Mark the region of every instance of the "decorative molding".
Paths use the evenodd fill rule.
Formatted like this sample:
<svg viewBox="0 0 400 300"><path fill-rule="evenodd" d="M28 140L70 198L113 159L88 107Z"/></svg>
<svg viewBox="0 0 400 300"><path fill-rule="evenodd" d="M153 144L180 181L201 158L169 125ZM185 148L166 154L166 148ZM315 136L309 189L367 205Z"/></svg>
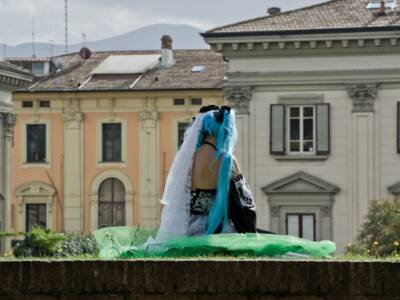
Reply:
<svg viewBox="0 0 400 300"><path fill-rule="evenodd" d="M252 88L250 87L246 87L240 86L242 87L224 87L224 95L226 99L228 99L230 104L233 108L238 114L249 114L249 103L252 97Z"/></svg>
<svg viewBox="0 0 400 300"><path fill-rule="evenodd" d="M144 128L155 128L159 119L159 113L157 110L156 104L156 100L154 99L146 99L145 102L143 110L139 113L139 118L142 124L143 129Z"/></svg>
<svg viewBox="0 0 400 300"><path fill-rule="evenodd" d="M333 206L327 205L321 207L321 213L322 217L332 217L332 207Z"/></svg>
<svg viewBox="0 0 400 300"><path fill-rule="evenodd" d="M335 194L339 192L340 188L319 178L306 173L302 171L296 173L276 181L262 188L263 192L268 195L279 194ZM293 188L289 186L297 182L297 187L299 182L304 182L304 187Z"/></svg>
<svg viewBox="0 0 400 300"><path fill-rule="evenodd" d="M334 47L349 48L376 48L384 46L389 47L394 47L398 45L399 38L391 36L379 37L363 36L359 38L354 37L349 39L348 37L336 37L338 38L325 37L327 38L322 37L318 38L291 39L287 37L276 40L277 39L271 40L236 40L220 42L216 40L208 41L212 48L218 51L232 50L236 51L240 49L250 51L258 51L259 49L270 50L282 50L294 48L297 49L330 49Z"/></svg>
<svg viewBox="0 0 400 300"><path fill-rule="evenodd" d="M274 205L275 206L271 206L270 209L270 216L273 217L279 217L280 210L280 206Z"/></svg>
<svg viewBox="0 0 400 300"><path fill-rule="evenodd" d="M66 105L63 110L63 117L64 123L67 128L71 127L80 127L80 123L82 122L83 118L83 114L81 111L79 101L78 99L70 99L65 102L67 104Z"/></svg>
<svg viewBox="0 0 400 300"><path fill-rule="evenodd" d="M5 134L4 135L6 139L7 140L12 142L14 137L14 128L16 124L16 115L12 113L2 113L4 121L5 130Z"/></svg>
<svg viewBox="0 0 400 300"><path fill-rule="evenodd" d="M378 93L378 84L357 84L355 85L348 85L347 87L348 95L352 98L353 102L353 112L374 112L374 103Z"/></svg>

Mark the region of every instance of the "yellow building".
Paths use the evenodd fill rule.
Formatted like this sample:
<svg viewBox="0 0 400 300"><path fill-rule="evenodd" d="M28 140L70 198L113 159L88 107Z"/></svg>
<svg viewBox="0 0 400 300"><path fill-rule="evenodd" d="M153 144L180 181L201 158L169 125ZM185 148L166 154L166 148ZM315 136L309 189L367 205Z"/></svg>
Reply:
<svg viewBox="0 0 400 300"><path fill-rule="evenodd" d="M208 50L172 50L170 37L164 36L162 51L121 51L90 53L87 49L78 53L57 57L53 61L58 70L24 90L19 91L13 94L14 112L18 115L15 130L15 139L12 155L12 230L17 231L26 231L36 224L64 232L88 232L105 225L141 225L155 228L159 224L160 212L160 201L166 177L186 126L202 105L223 103L222 87L226 65L221 55Z"/></svg>

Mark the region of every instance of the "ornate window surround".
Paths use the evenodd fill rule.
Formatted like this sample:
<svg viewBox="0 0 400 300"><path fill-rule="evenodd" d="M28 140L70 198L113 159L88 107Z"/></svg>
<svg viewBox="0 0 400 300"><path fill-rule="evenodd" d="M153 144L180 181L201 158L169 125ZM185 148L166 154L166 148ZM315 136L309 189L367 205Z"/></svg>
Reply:
<svg viewBox="0 0 400 300"><path fill-rule="evenodd" d="M270 207L270 225L272 231L277 231L285 235L286 230L285 225L285 216L289 213L311 213L315 214L317 222L316 229L316 240L325 239L332 239L332 209L334 201L334 196L340 189L336 186L304 172L301 171L276 181L262 188L262 191L268 196L268 200ZM330 229L327 231L327 227Z"/></svg>
<svg viewBox="0 0 400 300"><path fill-rule="evenodd" d="M117 118L112 116L108 116L108 117L97 120L96 133L96 163L97 167L102 168L113 166L123 166L123 167L127 165L127 138L126 140L127 134L127 122L126 118ZM114 123L121 124L121 162L102 162L102 156L103 147L102 145L103 141L102 126L105 123Z"/></svg>
<svg viewBox="0 0 400 300"><path fill-rule="evenodd" d="M52 155L52 151L51 146L52 145L51 134L52 130L51 125L51 121L47 119L41 119L40 117L35 119L23 120L21 123L21 137L20 158L21 166L24 168L51 168ZM31 163L27 162L27 125L36 125L38 124L42 124L46 125L46 162L42 163Z"/></svg>
<svg viewBox="0 0 400 300"><path fill-rule="evenodd" d="M121 181L125 188L125 207L126 213L125 220L127 226L133 226L133 202L135 193L129 177L120 171L114 170L105 170L97 175L92 182L89 196L90 200L90 229L95 231L98 227L98 210L99 194L99 190L101 183L105 180L109 178L115 178Z"/></svg>
<svg viewBox="0 0 400 300"><path fill-rule="evenodd" d="M16 195L18 200L19 225L18 231L24 232L26 227L26 204L46 204L47 215L46 224L47 228L54 228L53 219L53 204L55 192L54 188L48 184L40 182L27 182L17 187L16 191Z"/></svg>

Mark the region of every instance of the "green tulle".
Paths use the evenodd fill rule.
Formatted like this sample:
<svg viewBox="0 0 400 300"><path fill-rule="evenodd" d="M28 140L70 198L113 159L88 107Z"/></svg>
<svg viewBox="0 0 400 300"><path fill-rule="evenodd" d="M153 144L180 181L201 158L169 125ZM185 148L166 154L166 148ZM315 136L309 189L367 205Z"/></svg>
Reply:
<svg viewBox="0 0 400 300"><path fill-rule="evenodd" d="M227 234L209 235L193 237L187 237L171 238L164 242L151 242L156 235L156 231L137 227L110 227L97 230L93 233L96 239L100 252L100 257L106 259L119 258L175 257L173 258L210 256L231 256L236 257L240 256L257 257L273 257L282 256L288 254L298 254L316 258L328 258L336 249L335 243L328 241L314 242L286 235L260 234Z"/></svg>

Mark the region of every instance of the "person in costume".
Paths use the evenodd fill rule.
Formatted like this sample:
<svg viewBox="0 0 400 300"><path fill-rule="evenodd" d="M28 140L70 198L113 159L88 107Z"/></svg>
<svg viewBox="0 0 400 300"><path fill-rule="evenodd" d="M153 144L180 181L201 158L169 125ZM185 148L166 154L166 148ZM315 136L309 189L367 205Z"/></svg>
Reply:
<svg viewBox="0 0 400 300"><path fill-rule="evenodd" d="M289 253L317 257L327 257L337 249L332 241L315 242L285 235L257 233L254 201L249 188L240 172L239 166L233 154L233 150L237 139L234 110L228 107L219 108L214 106L202 109L185 133L183 142L174 160L167 178L163 196L161 202L164 206L162 213L160 225L156 234L146 228L118 227L100 229L94 232L95 237L100 249L100 256L104 258L181 257L211 255L220 255L281 256Z"/></svg>

